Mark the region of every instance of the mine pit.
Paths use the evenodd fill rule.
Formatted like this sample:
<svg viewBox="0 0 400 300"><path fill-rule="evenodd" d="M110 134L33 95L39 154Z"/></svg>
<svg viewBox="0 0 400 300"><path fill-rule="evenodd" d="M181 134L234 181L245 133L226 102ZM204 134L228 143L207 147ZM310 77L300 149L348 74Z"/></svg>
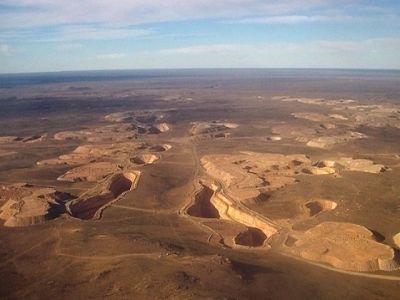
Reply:
<svg viewBox="0 0 400 300"><path fill-rule="evenodd" d="M329 200L314 200L316 201L311 201L305 204L305 207L308 208L310 217L314 216L324 211L329 211L334 209L337 207L337 203Z"/></svg>
<svg viewBox="0 0 400 300"><path fill-rule="evenodd" d="M159 158L157 155L153 154L141 154L143 155L136 156L130 159L133 163L141 165L151 164L160 159Z"/></svg>
<svg viewBox="0 0 400 300"><path fill-rule="evenodd" d="M156 145L151 147L150 150L156 152L162 152L167 151L172 148L172 146L168 144L164 144L160 145Z"/></svg>
<svg viewBox="0 0 400 300"><path fill-rule="evenodd" d="M208 187L204 185L202 185L202 189L195 195L195 199L194 204L187 209L187 212L190 216L204 218L220 218L218 211L211 202L211 198L214 194L214 191Z"/></svg>
<svg viewBox="0 0 400 300"><path fill-rule="evenodd" d="M124 193L134 188L134 184L137 179L137 175L134 173L121 173L113 176L110 180L107 188L104 192L86 197L82 197L72 202L67 204L67 210L71 216L81 219L85 220L94 219L100 218L102 210L116 200L120 196Z"/></svg>
<svg viewBox="0 0 400 300"><path fill-rule="evenodd" d="M133 176L129 173L122 174L122 173L114 176L111 180L110 187L109 185L109 190L113 195L116 198L120 196L123 193L130 190L137 176Z"/></svg>
<svg viewBox="0 0 400 300"><path fill-rule="evenodd" d="M252 227L248 227L246 231L241 232L236 236L234 240L236 245L238 245L250 247L259 247L263 246L264 243L267 238L267 237L260 229Z"/></svg>

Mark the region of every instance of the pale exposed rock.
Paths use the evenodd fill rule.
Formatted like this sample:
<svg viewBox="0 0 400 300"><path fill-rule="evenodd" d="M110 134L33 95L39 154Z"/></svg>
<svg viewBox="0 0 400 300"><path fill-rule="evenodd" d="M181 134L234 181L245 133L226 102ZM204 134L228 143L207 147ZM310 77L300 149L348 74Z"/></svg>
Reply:
<svg viewBox="0 0 400 300"><path fill-rule="evenodd" d="M306 167L310 167L310 161L305 155L288 155L264 153L242 152L240 154L234 155L207 155L201 158L201 163L209 175L222 181L232 197L242 201L257 197L261 191L270 191L278 189L284 186L295 182L295 175L299 173Z"/></svg>
<svg viewBox="0 0 400 300"><path fill-rule="evenodd" d="M313 147L317 148L328 149L332 147L337 144L340 144L348 142L354 140L366 138L366 135L363 134L358 132L348 131L347 132L342 134L331 136L325 136L314 138L308 141L306 145L309 147Z"/></svg>
<svg viewBox="0 0 400 300"><path fill-rule="evenodd" d="M353 171L372 173L380 173L385 171L389 169L388 168L381 164L374 164L374 162L370 160L364 159L354 159L350 157L345 157L338 160L337 163L343 166L346 170Z"/></svg>
<svg viewBox="0 0 400 300"><path fill-rule="evenodd" d="M310 174L317 175L324 175L335 174L336 172L337 171L333 168L329 167L311 167L308 169L304 169L305 173L309 172Z"/></svg>
<svg viewBox="0 0 400 300"><path fill-rule="evenodd" d="M286 102L298 102L306 104L322 105L331 106L342 105L351 104L356 102L355 100L347 99L333 100L321 98L296 98L284 97L286 98L282 98L279 100Z"/></svg>
<svg viewBox="0 0 400 300"><path fill-rule="evenodd" d="M160 145L156 145L151 147L150 150L157 152L162 152L170 150L172 147L171 145L167 144L162 144Z"/></svg>
<svg viewBox="0 0 400 300"><path fill-rule="evenodd" d="M218 211L220 218L237 222L242 224L246 226L256 228L260 230L268 237L273 235L279 230L266 219L252 211L244 207L238 205L226 197L221 193L217 193L211 198L211 202Z"/></svg>
<svg viewBox="0 0 400 300"><path fill-rule="evenodd" d="M47 134L41 134L43 135L38 134L36 135L29 136L25 137L11 136L4 136L0 137L0 144L19 143L29 143L27 144L41 142L47 137Z"/></svg>
<svg viewBox="0 0 400 300"><path fill-rule="evenodd" d="M134 113L132 112L119 112L117 113L113 113L105 116L105 120L109 121L110 122L118 122L116 123L123 122L129 122L134 120L134 116L133 118Z"/></svg>
<svg viewBox="0 0 400 300"><path fill-rule="evenodd" d="M127 141L134 138L136 133L137 128L129 124L114 124L90 129L74 131L66 131L60 132L54 135L54 139L62 141L67 140L77 140L91 142L122 142Z"/></svg>
<svg viewBox="0 0 400 300"><path fill-rule="evenodd" d="M68 154L62 155L57 158L52 159L48 159L41 161L37 162L38 165L60 165L64 164L69 165L74 165L87 164L94 161L98 160L103 161L107 160L116 162L128 160L136 151L137 143L120 143L112 144L114 143L104 144L92 144L79 146L72 152Z"/></svg>
<svg viewBox="0 0 400 300"><path fill-rule="evenodd" d="M329 264L337 268L352 271L364 272L381 271L392 271L398 269L399 265L395 257L394 251L390 246L382 244L376 241L372 232L362 226L348 223L324 222L304 232L296 232L294 236L296 240L293 247L288 248L290 252L303 258L317 262Z"/></svg>
<svg viewBox="0 0 400 300"><path fill-rule="evenodd" d="M224 126L230 129L234 129L240 126L238 125L240 124L232 123L223 123Z"/></svg>
<svg viewBox="0 0 400 300"><path fill-rule="evenodd" d="M334 168L336 164L336 162L332 160L320 160L316 162L312 165L317 167L320 168L328 167L330 168Z"/></svg>
<svg viewBox="0 0 400 300"><path fill-rule="evenodd" d="M393 236L393 241L394 243L397 247L398 248L400 249L400 233L398 233Z"/></svg>
<svg viewBox="0 0 400 300"><path fill-rule="evenodd" d="M131 161L137 164L152 164L158 160L159 160L159 156L149 153L145 153L147 154L144 154L131 158Z"/></svg>
<svg viewBox="0 0 400 300"><path fill-rule="evenodd" d="M348 118L342 115L338 114L329 114L329 117L334 119L343 120L348 120Z"/></svg>
<svg viewBox="0 0 400 300"><path fill-rule="evenodd" d="M301 112L297 113L292 113L293 116L300 119L304 119L309 120L315 122L325 122L330 119L329 118L329 117L323 114L319 113L304 112Z"/></svg>
<svg viewBox="0 0 400 300"><path fill-rule="evenodd" d="M163 133L169 131L170 129L169 125L166 123L158 123L160 124L156 124L152 126L149 130L151 133Z"/></svg>
<svg viewBox="0 0 400 300"><path fill-rule="evenodd" d="M266 139L273 141L279 141L283 139L279 136L271 136Z"/></svg>
<svg viewBox="0 0 400 300"><path fill-rule="evenodd" d="M100 180L104 178L108 175L118 171L120 168L119 166L113 163L107 162L99 162L95 163L92 163L81 166L68 171L56 179L62 181L75 182L84 181L95 182Z"/></svg>
<svg viewBox="0 0 400 300"><path fill-rule="evenodd" d="M43 223L47 220L57 216L53 214L61 213L63 210L63 206L57 202L63 200L63 194L59 193L53 188L37 187L23 184L19 185L3 186L3 187L0 193L4 195L5 194L6 203L0 208L0 219L5 221L4 226L11 227L18 227L34 225ZM53 212L49 212L51 208Z"/></svg>

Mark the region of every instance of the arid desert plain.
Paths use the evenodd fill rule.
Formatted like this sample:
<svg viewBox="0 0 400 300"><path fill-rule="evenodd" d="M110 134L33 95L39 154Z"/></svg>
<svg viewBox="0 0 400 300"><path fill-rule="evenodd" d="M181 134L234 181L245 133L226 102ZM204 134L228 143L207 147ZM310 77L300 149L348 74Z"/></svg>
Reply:
<svg viewBox="0 0 400 300"><path fill-rule="evenodd" d="M285 70L165 70L144 71L95 72L0 76L0 299L400 299L400 73L396 71Z"/></svg>

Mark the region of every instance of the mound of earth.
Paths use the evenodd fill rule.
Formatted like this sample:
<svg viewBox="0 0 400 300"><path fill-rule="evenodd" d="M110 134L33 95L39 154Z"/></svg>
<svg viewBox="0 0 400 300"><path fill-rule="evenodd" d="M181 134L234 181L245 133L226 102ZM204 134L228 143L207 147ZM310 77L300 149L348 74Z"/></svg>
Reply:
<svg viewBox="0 0 400 300"><path fill-rule="evenodd" d="M158 160L159 160L159 156L155 155L156 154L146 153L148 154L144 154L137 156L136 156L130 159L131 161L132 162L136 164L152 164Z"/></svg>
<svg viewBox="0 0 400 300"><path fill-rule="evenodd" d="M4 136L0 137L0 144L19 143L34 143L43 141L47 136L47 134L39 135L38 133L37 135L27 136L29 137L10 136Z"/></svg>
<svg viewBox="0 0 400 300"><path fill-rule="evenodd" d="M64 212L64 205L63 203L71 198L69 195L57 192L55 189L51 188L33 186L25 184L17 185L3 186L1 190L1 197L7 200L5 204L0 208L0 219L5 221L4 226L11 227L18 227L34 225L44 223L45 221L56 217Z"/></svg>
<svg viewBox="0 0 400 300"><path fill-rule="evenodd" d="M68 171L56 179L60 181L77 182L83 181L96 182L104 178L108 175L116 172L121 169L118 165L110 162L96 162L77 167Z"/></svg>
<svg viewBox="0 0 400 300"><path fill-rule="evenodd" d="M314 200L309 202L305 204L305 207L309 210L309 214L310 216L314 216L320 213L321 212L333 210L337 207L337 203L333 201L329 200L317 199L319 200Z"/></svg>
<svg viewBox="0 0 400 300"><path fill-rule="evenodd" d="M163 133L169 131L170 129L169 125L166 123L160 123L158 124L154 124L154 125L150 127L149 132L155 134Z"/></svg>
<svg viewBox="0 0 400 300"><path fill-rule="evenodd" d="M335 174L338 168L342 168L345 170L362 172L373 173L379 173L390 170L389 168L381 164L376 164L370 160L364 159L355 159L348 157L344 157L336 161L330 160L323 160L315 162L312 167L307 169L304 169L303 172L306 173L317 175Z"/></svg>
<svg viewBox="0 0 400 300"><path fill-rule="evenodd" d="M307 104L321 105L328 106L346 105L355 103L356 101L355 100L347 99L334 100L330 99L318 98L297 98L283 97L279 97L279 100L286 102L297 102Z"/></svg>
<svg viewBox="0 0 400 300"><path fill-rule="evenodd" d="M109 121L110 122L118 122L116 123L125 122L130 122L134 120L134 113L132 112L119 112L117 113L113 113L105 116L105 120Z"/></svg>
<svg viewBox="0 0 400 300"><path fill-rule="evenodd" d="M110 122L123 123L130 123L146 125L150 125L161 119L165 118L165 113L163 112L149 111L127 111L125 112L119 112L110 114L105 116L105 119Z"/></svg>
<svg viewBox="0 0 400 300"><path fill-rule="evenodd" d="M336 172L335 165L336 167L336 162L331 160L320 160L316 162L308 169L302 170L306 173L312 174L315 175L324 175L335 174Z"/></svg>
<svg viewBox="0 0 400 300"><path fill-rule="evenodd" d="M159 145L156 145L151 147L150 150L156 152L162 152L170 150L172 147L171 145L167 144L163 144Z"/></svg>
<svg viewBox="0 0 400 300"><path fill-rule="evenodd" d="M239 125L235 123L222 122L218 121L214 121L210 122L194 122L190 132L191 135L207 135L211 134L215 136L216 135L221 135L218 137L225 137L224 131L237 128Z"/></svg>
<svg viewBox="0 0 400 300"><path fill-rule="evenodd" d="M100 183L95 187L82 195L77 199L67 203L66 208L68 213L75 218L84 219L99 219L103 210L121 197L129 191L135 189L141 172L135 171L130 172L118 173L111 176L105 181Z"/></svg>
<svg viewBox="0 0 400 300"><path fill-rule="evenodd" d="M348 131L347 132L335 135L312 138L306 143L307 146L312 147L326 149L328 149L332 147L337 144L340 144L348 142L354 140L366 138L366 135L363 134L358 132Z"/></svg>
<svg viewBox="0 0 400 300"><path fill-rule="evenodd" d="M304 169L302 171L307 174L318 175L327 175L334 174L336 173L336 169L331 167L326 167L312 166L312 167Z"/></svg>
<svg viewBox="0 0 400 300"><path fill-rule="evenodd" d="M363 226L348 223L324 222L304 232L297 232L292 234L296 240L293 246L288 249L291 253L306 259L322 263L326 263L343 270L363 272L381 271L392 271L399 268L399 264L395 257L395 252L390 246L382 244L376 241L373 233Z"/></svg>
<svg viewBox="0 0 400 300"><path fill-rule="evenodd" d="M301 173L304 168L311 167L311 162L309 158L304 155L288 155L264 153L242 152L240 154L232 155L225 155L221 154L211 155L207 155L201 158L201 163L209 175L222 181L228 193L234 198L240 201L244 201L256 198L261 193L276 190L290 184L295 183L295 175Z"/></svg>
<svg viewBox="0 0 400 300"><path fill-rule="evenodd" d="M382 128L387 127L400 128L400 106L386 103L377 105L359 104L353 100L331 100L327 99L291 98L280 98L280 100L288 102L298 102L306 104L313 104L326 106L345 115L334 113L329 114L330 117L339 121L345 121L349 120L350 122L346 123L349 127L361 126L377 127ZM323 118L321 114L315 113L296 113L296 117L308 119L317 122L321 122Z"/></svg>
<svg viewBox="0 0 400 300"><path fill-rule="evenodd" d="M139 144L138 143L128 142L129 143L124 143L92 144L79 146L72 152L68 154L62 155L57 158L52 159L48 159L37 162L38 165L58 165L62 164L69 165L73 165L88 164L92 162L109 160L110 161L124 161L133 155L134 155Z"/></svg>
<svg viewBox="0 0 400 300"><path fill-rule="evenodd" d="M400 249L400 233L398 233L393 236L393 241L396 246Z"/></svg>
<svg viewBox="0 0 400 300"><path fill-rule="evenodd" d="M328 125L327 127L335 128L336 126L333 124L328 123L331 122L335 120L335 119L338 120L337 118L325 115L326 114L307 112L300 112L296 113L292 113L292 114L295 118L308 120L311 121L320 123Z"/></svg>
<svg viewBox="0 0 400 300"><path fill-rule="evenodd" d="M264 243L267 238L267 236L260 230L258 228L248 227L246 231L241 232L235 237L234 241L236 245L251 247L258 247L263 246Z"/></svg>
<svg viewBox="0 0 400 300"><path fill-rule="evenodd" d="M271 136L267 138L267 140L274 141L279 141L283 139L279 136Z"/></svg>
<svg viewBox="0 0 400 300"><path fill-rule="evenodd" d="M333 114L329 114L329 117L334 119L341 120L345 121L349 119L348 118L340 114L334 113Z"/></svg>
<svg viewBox="0 0 400 300"><path fill-rule="evenodd" d="M354 140L366 138L367 136L361 133L341 128L335 129L336 126L332 126L328 123L324 123L322 124L295 125L285 124L277 125L272 127L272 133L278 135L282 137L295 139L297 142L304 143L309 147L319 148L324 149L328 149L333 147L334 145L346 143Z"/></svg>
<svg viewBox="0 0 400 300"><path fill-rule="evenodd" d="M296 125L296 126L288 124L281 124L272 127L272 133L277 135L282 138L282 137L290 139L294 139L299 142L303 143L307 143L311 138L316 136L317 135L318 135L321 130L321 128L317 128L316 126Z"/></svg>
<svg viewBox="0 0 400 300"><path fill-rule="evenodd" d="M364 159L354 159L350 157L345 157L338 160L337 163L343 166L346 170L353 171L372 173L380 173L388 170L388 168L381 164L373 164L375 163L370 160Z"/></svg>
<svg viewBox="0 0 400 300"><path fill-rule="evenodd" d="M121 142L125 141L130 140L136 137L137 131L137 127L130 124L114 124L112 125L103 126L90 129L74 131L66 131L60 132L54 135L54 139L61 141L72 140L76 140L85 141L93 143L110 142Z"/></svg>

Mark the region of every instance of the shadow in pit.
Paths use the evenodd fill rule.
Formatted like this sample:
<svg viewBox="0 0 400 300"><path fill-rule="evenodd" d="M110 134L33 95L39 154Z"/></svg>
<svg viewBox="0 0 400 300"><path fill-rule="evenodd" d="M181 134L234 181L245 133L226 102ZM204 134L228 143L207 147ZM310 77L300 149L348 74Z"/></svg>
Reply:
<svg viewBox="0 0 400 300"><path fill-rule="evenodd" d="M281 273L281 272L274 270L270 268L260 266L242 262L234 260L230 260L232 270L239 275L241 279L247 283L251 283L254 279L256 275L261 274L276 274Z"/></svg>
<svg viewBox="0 0 400 300"><path fill-rule="evenodd" d="M58 218L58 217L66 212L65 204L70 201L76 199L77 197L71 194L67 193L60 192L56 192L55 195L55 202L48 202L49 206L49 208L45 217L46 220L52 220Z"/></svg>

